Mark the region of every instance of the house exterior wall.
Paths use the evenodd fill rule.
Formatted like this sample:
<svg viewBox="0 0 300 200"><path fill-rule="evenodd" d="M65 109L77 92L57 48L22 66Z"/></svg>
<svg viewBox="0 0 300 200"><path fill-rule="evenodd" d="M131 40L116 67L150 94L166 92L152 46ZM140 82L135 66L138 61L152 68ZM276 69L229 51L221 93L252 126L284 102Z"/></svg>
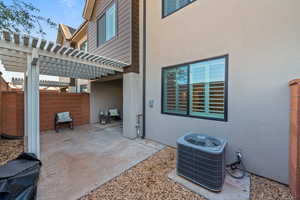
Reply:
<svg viewBox="0 0 300 200"><path fill-rule="evenodd" d="M113 81L101 82L91 82L90 104L91 106L91 114L90 112L91 123L95 123L99 122L99 120L98 116L101 110L102 111L107 111L107 109L112 108L117 108L121 113L122 115L123 109L123 85L122 80L111 80Z"/></svg>
<svg viewBox="0 0 300 200"><path fill-rule="evenodd" d="M190 131L203 133L228 139L227 162L233 161L234 151L241 150L244 156L245 165L248 170L259 175L273 179L288 184L289 164L289 91L287 85L289 81L300 76L300 61L299 57L300 47L300 29L299 22L300 14L297 10L300 6L300 1L296 0L283 1L279 0L254 0L250 1L230 0L225 1L213 0L198 0L167 17L162 19L162 0L147 1L146 68L146 137L175 147L177 138ZM229 54L228 105L228 122L224 122L161 114L161 67L169 66L218 56ZM148 104L149 100L154 100L154 107L150 108Z"/></svg>

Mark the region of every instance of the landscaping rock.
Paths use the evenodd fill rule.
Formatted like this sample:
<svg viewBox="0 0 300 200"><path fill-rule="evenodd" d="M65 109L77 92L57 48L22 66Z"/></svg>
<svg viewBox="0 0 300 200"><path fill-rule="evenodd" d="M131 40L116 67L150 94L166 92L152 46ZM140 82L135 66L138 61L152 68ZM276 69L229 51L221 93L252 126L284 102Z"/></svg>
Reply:
<svg viewBox="0 0 300 200"><path fill-rule="evenodd" d="M157 153L145 161L139 164L103 185L86 196L83 197L79 200L155 200L206 200L202 197L173 181L168 179L168 175L176 166L176 162L175 149L168 147ZM251 189L250 200L292 200L288 187L284 185L262 178L252 175L251 178Z"/></svg>
<svg viewBox="0 0 300 200"><path fill-rule="evenodd" d="M6 163L7 161L12 160L19 156L24 150L24 147L23 140L12 140L0 139L0 165L2 165Z"/></svg>

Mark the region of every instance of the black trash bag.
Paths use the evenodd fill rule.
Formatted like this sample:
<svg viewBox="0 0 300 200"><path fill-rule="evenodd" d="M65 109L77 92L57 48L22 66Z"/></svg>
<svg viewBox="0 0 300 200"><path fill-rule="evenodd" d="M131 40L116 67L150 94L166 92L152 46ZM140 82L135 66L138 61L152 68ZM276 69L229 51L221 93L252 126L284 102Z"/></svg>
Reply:
<svg viewBox="0 0 300 200"><path fill-rule="evenodd" d="M41 166L41 161L33 154L27 153L23 153L14 160L8 162L7 164L0 166L0 200L36 200L37 187L40 170Z"/></svg>

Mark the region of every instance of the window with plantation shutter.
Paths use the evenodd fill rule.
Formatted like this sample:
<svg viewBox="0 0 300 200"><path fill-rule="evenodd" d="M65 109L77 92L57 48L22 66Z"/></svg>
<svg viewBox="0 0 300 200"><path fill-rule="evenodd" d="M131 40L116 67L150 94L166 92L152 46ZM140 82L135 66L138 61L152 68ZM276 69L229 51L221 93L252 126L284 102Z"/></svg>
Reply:
<svg viewBox="0 0 300 200"><path fill-rule="evenodd" d="M194 117L213 119L227 121L227 82L227 64L228 56L222 56L224 57L219 57L202 61L195 62L182 66L163 68L163 83L162 88L163 86L162 96L163 94L162 112L166 114L177 114Z"/></svg>
<svg viewBox="0 0 300 200"><path fill-rule="evenodd" d="M163 15L164 17L169 15L173 13L183 7L184 7L192 2L197 1L195 0L162 0L163 2Z"/></svg>
<svg viewBox="0 0 300 200"><path fill-rule="evenodd" d="M183 66L179 67L166 69L163 71L164 87L164 100L165 98L164 105L164 112L168 113L179 114L187 114L188 94L188 73L187 66Z"/></svg>
<svg viewBox="0 0 300 200"><path fill-rule="evenodd" d="M190 98L190 115L217 118L224 119L224 108L225 86L225 58L221 58L219 59L212 60L191 64L190 67L190 91L191 89Z"/></svg>

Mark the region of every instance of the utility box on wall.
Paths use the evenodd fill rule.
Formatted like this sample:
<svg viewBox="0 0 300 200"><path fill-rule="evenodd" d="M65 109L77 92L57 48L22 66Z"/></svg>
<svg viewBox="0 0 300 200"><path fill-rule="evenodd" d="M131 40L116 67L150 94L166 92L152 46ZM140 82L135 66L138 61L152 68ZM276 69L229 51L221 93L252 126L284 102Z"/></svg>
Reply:
<svg viewBox="0 0 300 200"><path fill-rule="evenodd" d="M290 153L289 157L290 161L289 166L290 164L289 179L289 184L291 192L294 197L295 200L300 200L300 79L295 79L297 80L290 81L289 85L290 87L291 93L290 91L291 96L290 111Z"/></svg>

